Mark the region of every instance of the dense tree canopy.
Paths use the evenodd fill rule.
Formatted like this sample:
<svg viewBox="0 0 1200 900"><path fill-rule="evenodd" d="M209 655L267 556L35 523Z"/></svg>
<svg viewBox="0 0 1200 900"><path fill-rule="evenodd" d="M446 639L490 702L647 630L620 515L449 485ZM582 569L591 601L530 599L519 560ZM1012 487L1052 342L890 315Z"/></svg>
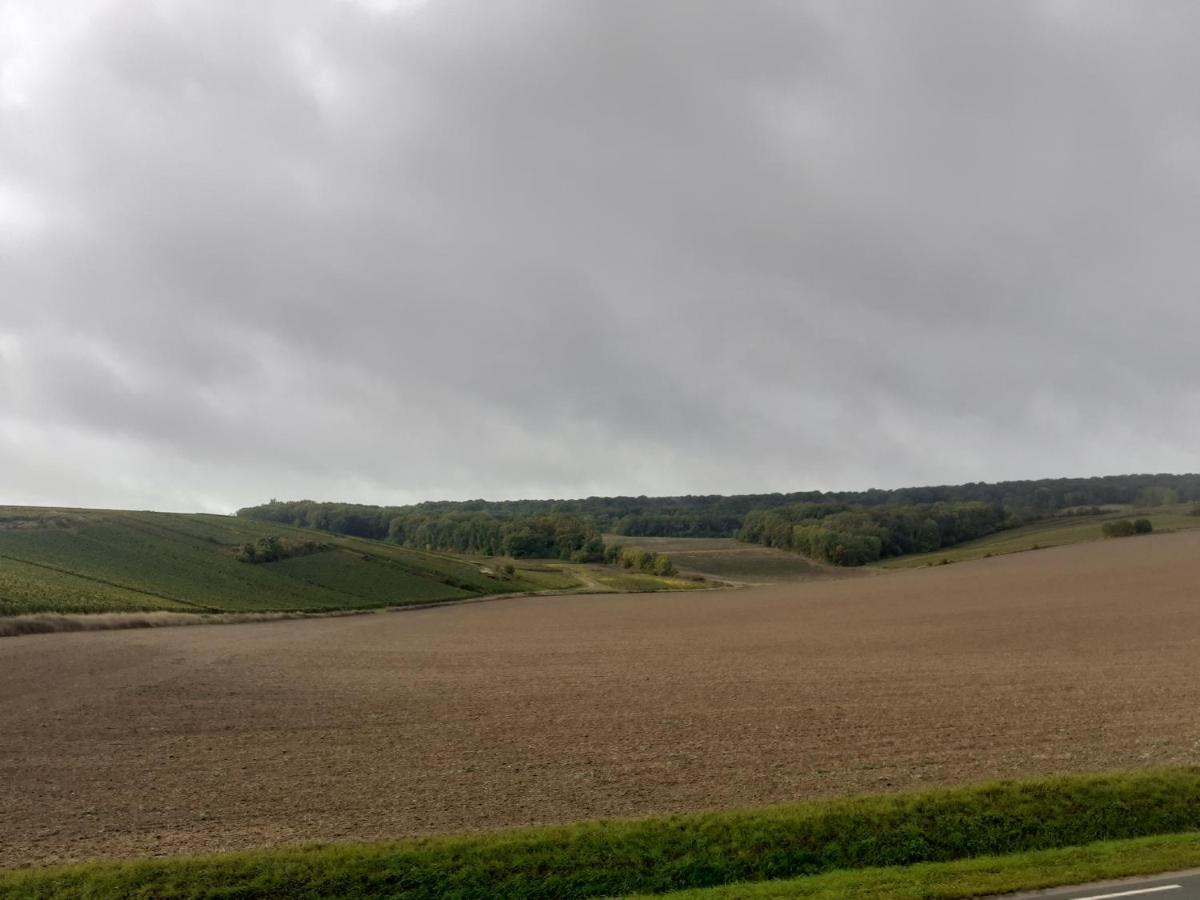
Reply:
<svg viewBox="0 0 1200 900"><path fill-rule="evenodd" d="M594 559L602 553L601 531L630 536L712 537L737 535L745 540L790 549L843 565L948 546L1002 528L1070 509L1115 504L1150 506L1179 501L1200 502L1200 475L1139 474L1083 478L1067 478L860 491L654 497L593 497L572 500L440 501L397 507L307 501L275 502L239 510L241 516L356 536L390 540L412 547L491 555Z"/></svg>
<svg viewBox="0 0 1200 900"><path fill-rule="evenodd" d="M740 539L796 552L837 565L857 566L883 558L917 552L927 552L992 533L1011 524L1011 515L998 505L969 501L967 502L855 507L833 504L800 504L796 506L754 511L748 514L738 535Z"/></svg>

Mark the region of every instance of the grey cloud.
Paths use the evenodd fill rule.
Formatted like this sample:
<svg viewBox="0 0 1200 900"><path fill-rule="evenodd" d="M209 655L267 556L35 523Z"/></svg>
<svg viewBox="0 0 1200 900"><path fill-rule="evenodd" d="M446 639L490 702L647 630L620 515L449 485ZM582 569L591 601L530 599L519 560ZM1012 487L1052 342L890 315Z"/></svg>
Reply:
<svg viewBox="0 0 1200 900"><path fill-rule="evenodd" d="M1200 215L1200 66L1190 45L1200 14L1181 1L1135 12L1119 2L590 3L360 2L68 4L60 17L33 1L10 4L32 39L0 42L0 488L9 501L228 509L275 495L396 502L428 498L786 490L1194 468L1200 388L1192 343L1200 321L1192 243Z"/></svg>

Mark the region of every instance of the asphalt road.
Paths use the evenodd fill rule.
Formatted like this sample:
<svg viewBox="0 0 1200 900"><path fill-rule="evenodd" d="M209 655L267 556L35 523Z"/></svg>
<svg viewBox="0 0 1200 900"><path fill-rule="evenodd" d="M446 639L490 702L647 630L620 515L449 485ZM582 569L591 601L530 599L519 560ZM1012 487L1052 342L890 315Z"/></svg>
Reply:
<svg viewBox="0 0 1200 900"><path fill-rule="evenodd" d="M1123 898L1140 900L1200 900L1200 870L1189 871L1143 878L1101 882L1085 885L1014 894L1001 895L1008 900L1023 900L1027 898L1052 898L1056 900L1116 900Z"/></svg>

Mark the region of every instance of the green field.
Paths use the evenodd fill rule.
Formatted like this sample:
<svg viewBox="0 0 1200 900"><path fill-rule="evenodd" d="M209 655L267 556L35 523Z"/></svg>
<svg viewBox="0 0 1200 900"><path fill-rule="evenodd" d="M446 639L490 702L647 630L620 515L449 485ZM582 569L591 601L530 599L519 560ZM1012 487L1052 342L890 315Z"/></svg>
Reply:
<svg viewBox="0 0 1200 900"><path fill-rule="evenodd" d="M572 590L580 587L582 582L574 573L578 567L552 562L539 562L519 560L513 562L516 569L516 575L522 582L534 585L537 590L551 591ZM484 563L488 566L495 565L489 560Z"/></svg>
<svg viewBox="0 0 1200 900"><path fill-rule="evenodd" d="M712 583L676 577L660 576L639 572L632 572L620 569L603 570L595 568L588 570L594 580L606 588L620 592L639 593L669 590L688 590L710 588L717 586Z"/></svg>
<svg viewBox="0 0 1200 900"><path fill-rule="evenodd" d="M1146 510L1127 508L1119 508L1097 515L1054 516L1019 527L1002 531L971 541L928 553L908 555L886 559L874 564L870 568L905 568L941 564L943 560L957 562L1024 551L1105 539L1102 530L1103 523L1117 519L1149 518L1156 533L1200 529L1200 516L1188 515L1194 504L1178 504Z"/></svg>
<svg viewBox="0 0 1200 900"><path fill-rule="evenodd" d="M574 584L568 573L525 573L520 568L509 580L485 574L483 564L450 555L416 551L376 541L329 535L234 517L143 512L0 507L0 615L46 612L73 613L164 611L213 613L294 611L317 612L405 605L517 591L532 591ZM238 561L236 553L243 544L271 535L299 543L316 539L326 548L310 555L254 564Z"/></svg>
<svg viewBox="0 0 1200 900"><path fill-rule="evenodd" d="M0 872L0 898L390 897L395 898L501 897L513 898L604 897L714 888L684 897L965 897L982 890L1068 883L1078 879L1141 873L1200 861L1200 769L1173 769L1121 774L1051 778L888 796L863 797L772 808L517 830L462 837L437 837L378 844L349 844Z"/></svg>
<svg viewBox="0 0 1200 900"><path fill-rule="evenodd" d="M715 579L750 584L814 580L853 575L852 570L824 565L792 552L741 542L733 538L646 537L617 535L605 535L605 542L667 555L683 574L696 574Z"/></svg>

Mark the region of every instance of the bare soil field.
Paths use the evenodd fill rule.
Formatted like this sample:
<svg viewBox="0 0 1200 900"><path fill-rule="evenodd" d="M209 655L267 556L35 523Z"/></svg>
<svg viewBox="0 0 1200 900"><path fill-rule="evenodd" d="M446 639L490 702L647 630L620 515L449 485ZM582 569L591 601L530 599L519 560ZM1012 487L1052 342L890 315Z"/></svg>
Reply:
<svg viewBox="0 0 1200 900"><path fill-rule="evenodd" d="M121 855L150 855L405 835L749 805L1035 774L1200 763L1200 533L1182 533L1095 543L871 577L713 592L544 596L392 614L224 626L38 635L0 640L0 866Z"/></svg>

